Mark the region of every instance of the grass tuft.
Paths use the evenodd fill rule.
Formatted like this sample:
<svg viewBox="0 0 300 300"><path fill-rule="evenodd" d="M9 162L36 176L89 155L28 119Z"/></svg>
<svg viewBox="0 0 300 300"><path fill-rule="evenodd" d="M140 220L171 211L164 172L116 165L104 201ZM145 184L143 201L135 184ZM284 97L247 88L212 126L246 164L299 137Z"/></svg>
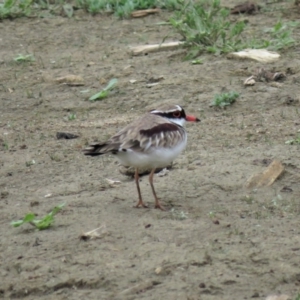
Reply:
<svg viewBox="0 0 300 300"><path fill-rule="evenodd" d="M103 13L113 13L120 18L128 18L133 10L140 10L159 7L159 8L171 10L180 9L183 3L183 0L76 0L77 6L84 9L92 14Z"/></svg>
<svg viewBox="0 0 300 300"><path fill-rule="evenodd" d="M18 63L31 62L35 61L35 59L33 55L31 54L24 55L22 54L18 54L18 56L14 58L14 61Z"/></svg>
<svg viewBox="0 0 300 300"><path fill-rule="evenodd" d="M234 103L239 96L239 93L232 91L228 93L225 93L219 94L215 96L212 103L211 102L211 106L219 107L220 108L225 108L225 107L230 105Z"/></svg>
<svg viewBox="0 0 300 300"><path fill-rule="evenodd" d="M201 0L195 3L190 1L185 4L181 10L174 12L174 15L170 19L171 26L182 36L186 44L190 48L189 57L195 57L204 51L212 53L225 53L238 50L243 46L240 36L246 25L244 22L232 23L229 19L230 10L221 7L220 0Z"/></svg>
<svg viewBox="0 0 300 300"><path fill-rule="evenodd" d="M31 0L5 0L4 3L0 2L0 20L3 19L11 18L11 19L30 15L31 11L31 8L35 1Z"/></svg>

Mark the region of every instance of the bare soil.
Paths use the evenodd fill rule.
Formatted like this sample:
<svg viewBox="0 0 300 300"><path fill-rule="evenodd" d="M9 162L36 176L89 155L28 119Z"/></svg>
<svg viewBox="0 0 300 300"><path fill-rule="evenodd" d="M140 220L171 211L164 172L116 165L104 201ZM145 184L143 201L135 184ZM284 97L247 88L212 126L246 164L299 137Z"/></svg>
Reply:
<svg viewBox="0 0 300 300"><path fill-rule="evenodd" d="M266 65L252 61L228 59L224 56L203 55L204 64L195 65L183 60L182 50L156 53L135 57L130 55L129 46L160 42L170 31L169 27L153 25L168 19L166 13L141 19L119 20L112 16L90 16L78 10L72 20L61 17L7 20L0 23L0 225L0 298L61 299L265 299L267 295L284 293L294 297L299 292L300 278L300 230L299 225L300 203L300 146L284 144L299 133L300 51L299 45L283 53L277 62ZM120 174L119 167L113 157L92 159L83 155L81 150L90 142L104 140L143 113L165 103L181 104L188 113L198 115L202 123L186 125L189 136L187 150L174 162L174 166L165 177L155 176L156 191L168 210L164 212L154 209L154 202L147 176L141 179L142 194L149 209L133 209L138 197L133 179ZM270 187L246 190L245 183L249 177L264 170L270 161L276 158L285 165L285 173ZM38 231L28 224L14 229L9 222L22 218L28 211L43 216L61 202L67 205L56 217L55 223L48 230ZM277 86L270 82L259 82L253 87L245 88L242 83L252 71L261 67L287 73L286 80ZM283 12L272 3L260 13L245 17L256 30L274 25ZM224 110L214 109L210 104L215 94L232 90L239 92L241 96L236 103ZM112 78L118 78L118 88L106 99L92 103L85 99L102 88ZM80 75L85 79L85 86L72 86L55 82L56 78L69 74ZM299 12L292 8L291 0L281 4L285 11L283 21L299 20ZM87 241L80 240L79 235L101 226L100 238ZM18 64L12 60L19 54L33 53L36 61ZM57 140L56 132L67 132L80 135L76 140ZM164 79L151 88L146 86L148 79L163 75ZM106 179L119 180L120 184L110 185ZM67 119L71 113L77 115L74 120ZM294 38L299 41L300 33L295 31Z"/></svg>

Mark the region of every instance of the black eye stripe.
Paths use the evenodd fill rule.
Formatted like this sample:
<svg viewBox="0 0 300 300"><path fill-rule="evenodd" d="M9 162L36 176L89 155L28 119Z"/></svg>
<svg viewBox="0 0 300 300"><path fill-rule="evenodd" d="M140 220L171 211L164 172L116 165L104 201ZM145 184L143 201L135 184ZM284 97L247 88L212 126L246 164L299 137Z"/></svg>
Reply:
<svg viewBox="0 0 300 300"><path fill-rule="evenodd" d="M166 113L162 112L155 113L153 114L157 115L171 119L174 118L185 118L186 116L184 110L180 111L175 111Z"/></svg>

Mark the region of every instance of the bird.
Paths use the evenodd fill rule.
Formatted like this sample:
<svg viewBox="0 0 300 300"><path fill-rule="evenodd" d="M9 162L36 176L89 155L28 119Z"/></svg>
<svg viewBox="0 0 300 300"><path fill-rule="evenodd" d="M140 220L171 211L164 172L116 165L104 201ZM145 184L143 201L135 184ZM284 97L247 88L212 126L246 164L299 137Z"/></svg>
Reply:
<svg viewBox="0 0 300 300"><path fill-rule="evenodd" d="M185 149L187 142L187 134L184 125L186 121L191 122L200 122L200 119L192 115L186 115L185 110L179 105L166 105L157 109L153 109L131 123L114 135L107 141L98 143L93 143L83 150L84 155L91 156L100 156L106 154L112 154L117 158L121 165L135 167L135 174L134 176L138 194L138 202L135 207L148 207L143 201L139 184L139 168L146 168L151 169L149 177L149 181L155 201L155 207L165 211L158 198L153 183L153 176L157 168L165 167L169 164Z"/></svg>

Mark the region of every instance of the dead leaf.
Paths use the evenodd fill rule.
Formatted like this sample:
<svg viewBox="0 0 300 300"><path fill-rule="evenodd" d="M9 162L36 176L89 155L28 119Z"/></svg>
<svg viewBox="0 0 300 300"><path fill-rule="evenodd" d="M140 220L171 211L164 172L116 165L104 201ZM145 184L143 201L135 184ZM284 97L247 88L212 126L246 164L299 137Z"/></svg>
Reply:
<svg viewBox="0 0 300 300"><path fill-rule="evenodd" d="M121 181L115 180L110 179L106 178L106 182L107 181L109 185L113 186L119 184L121 184Z"/></svg>
<svg viewBox="0 0 300 300"><path fill-rule="evenodd" d="M254 86L256 82L253 75L251 76L245 80L243 84L245 85L243 86Z"/></svg>
<svg viewBox="0 0 300 300"><path fill-rule="evenodd" d="M134 79L132 79L128 81L132 84L133 84L138 81Z"/></svg>
<svg viewBox="0 0 300 300"><path fill-rule="evenodd" d="M66 84L70 86L83 86L85 84L83 78L81 76L73 75L69 74L71 75L65 75L67 76L60 77L54 80L58 83L61 83Z"/></svg>
<svg viewBox="0 0 300 300"><path fill-rule="evenodd" d="M86 241L89 240L102 238L109 233L107 232L106 228L106 226L104 223L103 225L97 228L85 233L81 234L79 238L82 240Z"/></svg>
<svg viewBox="0 0 300 300"><path fill-rule="evenodd" d="M257 80L260 81L266 80L267 82L272 81L278 81L283 79L287 76L282 72L272 72L263 68L258 68L260 69L257 69L254 75Z"/></svg>
<svg viewBox="0 0 300 300"><path fill-rule="evenodd" d="M166 176L170 171L166 168L165 168L156 174L158 175L156 176L161 177Z"/></svg>

